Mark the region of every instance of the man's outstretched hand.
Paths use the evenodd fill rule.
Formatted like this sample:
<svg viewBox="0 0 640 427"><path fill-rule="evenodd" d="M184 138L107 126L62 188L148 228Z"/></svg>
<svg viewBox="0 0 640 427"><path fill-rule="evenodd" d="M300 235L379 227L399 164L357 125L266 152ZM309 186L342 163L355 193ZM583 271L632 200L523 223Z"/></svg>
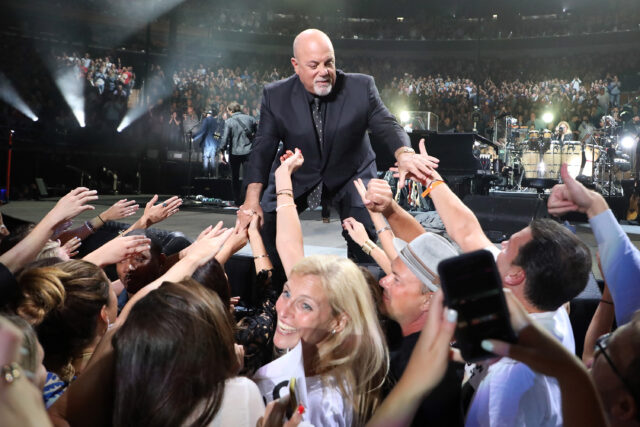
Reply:
<svg viewBox="0 0 640 427"><path fill-rule="evenodd" d="M414 154L410 153L400 154L396 163L396 167L390 169L394 172L394 177L398 178L398 189L404 188L406 178L425 184L429 181L437 179L441 179L440 175L435 171L439 163L439 159L428 155L425 146L425 141L423 137L419 142L419 153Z"/></svg>
<svg viewBox="0 0 640 427"><path fill-rule="evenodd" d="M439 162L439 159L428 155L426 151L424 137L419 142L419 153L400 153L397 157L397 175L393 175L399 178L398 184L398 188L404 188L406 179L412 179L418 182L424 183L428 180L432 179Z"/></svg>

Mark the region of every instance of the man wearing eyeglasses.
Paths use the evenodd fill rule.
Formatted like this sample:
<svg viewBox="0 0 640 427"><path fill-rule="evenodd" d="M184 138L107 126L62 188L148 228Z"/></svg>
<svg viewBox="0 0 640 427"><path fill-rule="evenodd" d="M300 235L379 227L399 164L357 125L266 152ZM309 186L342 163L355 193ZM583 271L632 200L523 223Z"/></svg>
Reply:
<svg viewBox="0 0 640 427"><path fill-rule="evenodd" d="M640 426L640 310L633 317L631 321L618 329L613 333L602 336L597 342L591 372L594 381L603 403L608 419L612 426Z"/></svg>

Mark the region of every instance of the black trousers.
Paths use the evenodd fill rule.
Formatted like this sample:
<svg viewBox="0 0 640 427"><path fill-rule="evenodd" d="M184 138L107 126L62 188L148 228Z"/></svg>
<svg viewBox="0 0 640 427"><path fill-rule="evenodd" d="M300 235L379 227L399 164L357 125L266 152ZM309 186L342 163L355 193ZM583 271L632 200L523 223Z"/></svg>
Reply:
<svg viewBox="0 0 640 427"><path fill-rule="evenodd" d="M250 155L235 155L231 154L229 157L229 161L231 170L232 182L232 190L233 194L234 202L236 206L240 206L244 201L245 196L244 191L244 187L240 180L240 167L246 164Z"/></svg>

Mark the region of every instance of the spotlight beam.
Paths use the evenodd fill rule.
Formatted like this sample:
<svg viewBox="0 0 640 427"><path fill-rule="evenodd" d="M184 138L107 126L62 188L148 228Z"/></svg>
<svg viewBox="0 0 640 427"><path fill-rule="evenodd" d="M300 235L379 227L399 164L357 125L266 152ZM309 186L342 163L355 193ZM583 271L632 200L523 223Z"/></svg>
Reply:
<svg viewBox="0 0 640 427"><path fill-rule="evenodd" d="M76 76L73 68L56 73L54 80L65 101L73 113L80 126L81 127L85 127L85 113L84 109L85 105L84 92L84 81Z"/></svg>
<svg viewBox="0 0 640 427"><path fill-rule="evenodd" d="M38 118L35 113L31 110L17 92L8 79L4 74L0 73L0 98L7 103L35 122Z"/></svg>
<svg viewBox="0 0 640 427"><path fill-rule="evenodd" d="M119 134L127 127L143 115L144 115L150 106L152 108L160 100L166 99L171 95L173 90L172 87L163 87L163 89L155 92L156 95L148 98L148 104L145 105L141 96L138 100L138 104L129 110L127 112L116 129ZM142 93L144 93L144 87L145 83L143 83Z"/></svg>

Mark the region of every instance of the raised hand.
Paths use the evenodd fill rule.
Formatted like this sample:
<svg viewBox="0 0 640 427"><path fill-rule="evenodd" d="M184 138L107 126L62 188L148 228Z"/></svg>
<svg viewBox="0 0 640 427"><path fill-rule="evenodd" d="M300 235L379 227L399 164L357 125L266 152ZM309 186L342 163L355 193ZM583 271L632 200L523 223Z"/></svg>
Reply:
<svg viewBox="0 0 640 427"><path fill-rule="evenodd" d="M281 164L278 168L278 170L282 169L286 170L290 175L302 166L304 162L304 158L300 149L295 148L295 153L288 149L280 158Z"/></svg>
<svg viewBox="0 0 640 427"><path fill-rule="evenodd" d="M590 217L608 208L603 198L596 193L589 190L569 175L567 163L563 163L561 167L561 176L564 184L558 184L553 187L547 205L549 213L555 216L559 216L572 211L587 213Z"/></svg>
<svg viewBox="0 0 640 427"><path fill-rule="evenodd" d="M85 260L93 263L101 267L117 263L138 254L150 249L151 240L143 235L134 235L132 236L116 237L83 258Z"/></svg>
<svg viewBox="0 0 640 427"><path fill-rule="evenodd" d="M398 173L397 176L399 178L398 185L399 188L403 188L405 184L405 179L412 179L423 184L429 179L434 179L433 177L434 169L438 168L439 159L428 155L426 151L423 138L419 141L420 153L401 153L398 155L396 164Z"/></svg>
<svg viewBox="0 0 640 427"><path fill-rule="evenodd" d="M81 240L79 237L75 236L70 239L63 245L61 247L62 250L67 254L69 258L72 258L78 254L77 248L78 249L81 245Z"/></svg>
<svg viewBox="0 0 640 427"><path fill-rule="evenodd" d="M59 200L52 210L47 214L45 218L51 221L54 226L64 221L67 221L75 217L86 210L94 210L95 207L86 203L99 199L98 198L96 190L90 190L84 187L78 187L70 192Z"/></svg>
<svg viewBox="0 0 640 427"><path fill-rule="evenodd" d="M363 224L351 217L350 217L343 220L342 225L343 229L347 231L352 240L357 244L361 246L369 239L367 232Z"/></svg>
<svg viewBox="0 0 640 427"><path fill-rule="evenodd" d="M259 217L253 209L244 209L240 208L236 213L237 216L235 228L235 233L239 233L244 231L248 228L250 223L254 217Z"/></svg>
<svg viewBox="0 0 640 427"><path fill-rule="evenodd" d="M209 230L208 232L201 234L201 237L189 247L189 250L185 257L190 258L196 262L198 266L202 266L212 259L218 252L225 242L230 237L234 230L233 228L223 228L223 224L220 220L217 225Z"/></svg>
<svg viewBox="0 0 640 427"><path fill-rule="evenodd" d="M179 208L182 204L182 199L177 196L172 197L159 204L155 205L158 199L158 195L155 195L146 205L142 219L144 224L148 227L161 221L162 221L178 212Z"/></svg>
<svg viewBox="0 0 640 427"><path fill-rule="evenodd" d="M382 213L389 209L393 201L393 193L389 185L385 180L377 179L371 179L366 190L361 178L353 182L358 192L360 195L365 206L369 211Z"/></svg>
<svg viewBox="0 0 640 427"><path fill-rule="evenodd" d="M135 200L128 201L127 199L122 199L113 204L112 206L100 214L100 217L104 222L109 221L114 221L134 215L138 211L139 207Z"/></svg>

